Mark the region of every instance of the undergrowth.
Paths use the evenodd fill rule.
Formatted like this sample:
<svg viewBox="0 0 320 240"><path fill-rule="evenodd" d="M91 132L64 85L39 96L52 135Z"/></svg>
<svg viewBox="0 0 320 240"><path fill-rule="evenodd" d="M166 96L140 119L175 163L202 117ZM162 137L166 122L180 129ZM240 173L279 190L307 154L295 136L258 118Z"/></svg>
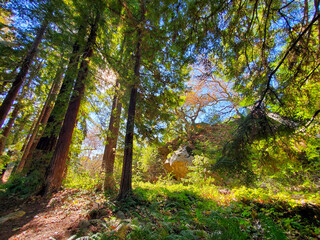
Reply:
<svg viewBox="0 0 320 240"><path fill-rule="evenodd" d="M103 219L105 226L102 231L91 235L89 239L318 239L320 234L319 228L320 224L320 197L316 194L311 194L300 192L275 192L271 190L260 188L251 188L241 187L230 190L217 187L203 182L189 185L172 181L159 181L155 184L143 182L134 182L133 196L125 201L121 202L109 202L108 206L116 216L119 212L124 214L126 219L108 218Z"/></svg>

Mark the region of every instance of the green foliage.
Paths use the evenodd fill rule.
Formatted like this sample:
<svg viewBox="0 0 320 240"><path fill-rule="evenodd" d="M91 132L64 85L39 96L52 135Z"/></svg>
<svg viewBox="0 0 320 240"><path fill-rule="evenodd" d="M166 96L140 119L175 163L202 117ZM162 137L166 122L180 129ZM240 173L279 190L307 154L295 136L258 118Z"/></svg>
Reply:
<svg viewBox="0 0 320 240"><path fill-rule="evenodd" d="M89 190L93 190L97 188L98 186L102 186L103 179L97 173L95 176L91 176L88 172L80 172L72 170L70 171L69 171L67 176L64 181L63 186L67 188L82 189Z"/></svg>
<svg viewBox="0 0 320 240"><path fill-rule="evenodd" d="M134 173L136 178L139 177L143 180L153 182L157 180L164 172L162 165L163 164L160 158L158 151L157 146L153 145L147 145L144 141L144 147L143 147L139 157L135 160L135 164Z"/></svg>
<svg viewBox="0 0 320 240"><path fill-rule="evenodd" d="M270 239L279 240L286 239L286 237L283 230L280 229L279 226L274 223L272 219L267 217L262 214L259 214L259 218L261 222L261 223L264 228L266 232L265 235L265 239Z"/></svg>
<svg viewBox="0 0 320 240"><path fill-rule="evenodd" d="M187 175L187 178L183 180L185 183L190 184L199 185L197 186L204 184L212 184L216 181L213 177L213 173L211 170L212 163L212 159L210 159L204 156L195 155L193 162L192 160L193 165L188 167L190 171Z"/></svg>
<svg viewBox="0 0 320 240"><path fill-rule="evenodd" d="M310 219L304 218L304 212L309 212L310 216L313 211L319 210L319 206L311 204L311 202L319 204L320 199L315 200L303 195L298 201L308 201L311 205L304 205L295 201L287 191L276 194L274 192L262 189L249 189L244 187L231 191L227 191L208 184L186 186L172 182L159 181L155 184L140 182L135 182L134 194L126 201L109 205L113 212L122 211L128 219L122 220L113 217L105 220L105 227L102 232L92 235L90 239L191 239L295 239L300 238L315 239L320 223L315 215Z"/></svg>
<svg viewBox="0 0 320 240"><path fill-rule="evenodd" d="M2 185L1 184L1 189L5 190L5 195L10 196L17 196L22 198L26 198L40 190L39 187L43 186L42 185L42 181L41 174L37 171L33 171L32 173L27 176L23 176L19 174L17 174L11 177L8 182Z"/></svg>
<svg viewBox="0 0 320 240"><path fill-rule="evenodd" d="M87 170L83 168L83 166L76 164L74 164L69 167L68 173L65 179L64 178L63 186L66 188L84 189L87 190L94 190L98 188L101 188L103 181L102 175L99 171L95 171L95 173L91 173Z"/></svg>

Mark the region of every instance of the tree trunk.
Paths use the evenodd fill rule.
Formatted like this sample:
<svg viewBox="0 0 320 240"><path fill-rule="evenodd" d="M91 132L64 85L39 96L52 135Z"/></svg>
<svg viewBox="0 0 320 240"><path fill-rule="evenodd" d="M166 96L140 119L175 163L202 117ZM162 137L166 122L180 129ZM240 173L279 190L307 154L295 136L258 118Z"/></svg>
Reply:
<svg viewBox="0 0 320 240"><path fill-rule="evenodd" d="M107 143L105 147L103 158L103 165L102 169L106 170L105 171L104 190L107 191L111 191L115 189L115 182L113 174L114 165L116 149L119 132L120 122L121 111L122 105L119 98L119 82L117 79L115 86L116 89L115 94L113 98L111 114L110 119L109 126L108 130Z"/></svg>
<svg viewBox="0 0 320 240"><path fill-rule="evenodd" d="M56 145L58 137L63 121L64 115L65 115L74 83L74 77L78 69L79 62L80 58L79 51L80 53L80 38L84 38L84 33L86 28L81 27L79 30L79 38L75 43L73 47L73 51L69 61L68 67L61 87L55 103L53 108L47 121L45 128L41 137L36 147L36 150L41 150L47 153L53 151ZM43 114L47 117L47 113Z"/></svg>
<svg viewBox="0 0 320 240"><path fill-rule="evenodd" d="M41 26L33 43L27 55L22 64L20 71L14 81L11 87L11 88L5 98L0 107L0 127L1 127L19 91L25 79L31 65L34 59L39 45L48 25L48 21L44 21L44 22Z"/></svg>
<svg viewBox="0 0 320 240"><path fill-rule="evenodd" d="M12 128L13 124L15 120L18 115L19 111L21 107L21 103L17 103L14 108L14 109L11 114L11 116L6 126L7 127L4 127L0 141L0 156L1 156L5 147L7 140L7 139Z"/></svg>
<svg viewBox="0 0 320 240"><path fill-rule="evenodd" d="M41 63L36 67L23 88L23 89L19 97L18 98L14 108L12 112L9 120L5 127L3 128L2 135L0 139L0 156L1 156L5 147L7 140L8 137L14 123L19 113L22 106L22 104L21 102L24 98L27 92L29 86L32 80L35 76L37 72L38 72L42 65Z"/></svg>
<svg viewBox="0 0 320 240"><path fill-rule="evenodd" d="M24 152L27 146L27 142L28 142L31 136L33 130L36 124L36 122L33 122L33 123L29 130L27 137L25 139L25 143L22 148L21 151L22 152Z"/></svg>
<svg viewBox="0 0 320 240"><path fill-rule="evenodd" d="M37 175L39 178L39 188L41 189L44 185L46 173L52 157L53 151L56 145L57 140L70 99L70 97L78 70L81 49L83 49L82 44L84 38L86 34L87 28L86 26L80 26L75 43L74 44L72 53L70 57L68 65L63 82L53 108L51 112L49 117L49 119L47 115L48 111L44 115L43 121L47 119L47 123L42 131L40 139L33 143L37 146L31 146L32 150L27 157L27 162L23 169L23 173L30 175L35 171L37 171Z"/></svg>
<svg viewBox="0 0 320 240"><path fill-rule="evenodd" d="M42 124L46 124L46 122L51 111L53 107L53 103L61 85L61 82L63 78L64 69L63 65L64 63L63 59L60 67L57 72L53 82L49 93L45 103L43 107L39 117L32 131L32 133L30 139L28 140L23 152L23 155L17 168L17 172L21 172L25 165L26 165L27 168L31 165L26 163L28 163L27 159L31 162L32 153L36 146L35 141L35 139L38 134L39 129L41 125Z"/></svg>
<svg viewBox="0 0 320 240"><path fill-rule="evenodd" d="M130 97L127 122L126 129L125 143L124 150L124 154L122 172L120 187L119 195L117 196L117 200L119 201L126 198L130 194L132 190L132 166L133 144L134 126L137 95L137 81L139 81L140 74L141 56L142 32L139 28L137 32L138 36L135 57L135 64L134 68L135 82L132 87Z"/></svg>
<svg viewBox="0 0 320 240"><path fill-rule="evenodd" d="M78 114L82 98L84 94L85 88L85 81L88 75L89 59L93 54L93 48L96 40L99 20L100 16L98 12L95 21L96 22L92 25L90 35L88 39L86 48L82 58L82 60L71 100L68 107L59 136L57 144L53 156L51 160L46 179L44 193L49 194L57 191L60 189L66 168L66 163L68 155L69 149L71 143L73 131L76 124Z"/></svg>

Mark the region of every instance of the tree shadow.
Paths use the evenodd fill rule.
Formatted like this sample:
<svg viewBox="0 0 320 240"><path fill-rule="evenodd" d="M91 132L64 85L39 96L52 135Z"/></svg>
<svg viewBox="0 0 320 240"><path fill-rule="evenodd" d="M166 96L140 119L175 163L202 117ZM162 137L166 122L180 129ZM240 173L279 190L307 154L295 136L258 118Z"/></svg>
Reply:
<svg viewBox="0 0 320 240"><path fill-rule="evenodd" d="M47 207L46 207L50 200L49 198L41 197L32 197L25 199L20 199L15 197L9 196L2 196L0 199L0 217L3 218L13 213L21 213L24 215L19 217L7 220L3 222L0 222L0 240L5 240L18 233L21 228L27 224L39 214L47 210Z"/></svg>
<svg viewBox="0 0 320 240"><path fill-rule="evenodd" d="M194 192L187 190L177 190L173 191L166 188L154 189L145 189L138 187L133 191L133 195L125 201L116 204L116 211L123 211L128 218L132 219L136 219L137 223L135 228L131 231L130 236L133 240L141 237L145 239L287 239L287 236L299 239L304 239L304 237L318 237L315 229L320 226L320 210L319 206L310 204L304 204L292 207L289 203L270 198L269 201L262 203L256 199L243 199L232 202L228 205L224 205L212 199L204 198Z"/></svg>

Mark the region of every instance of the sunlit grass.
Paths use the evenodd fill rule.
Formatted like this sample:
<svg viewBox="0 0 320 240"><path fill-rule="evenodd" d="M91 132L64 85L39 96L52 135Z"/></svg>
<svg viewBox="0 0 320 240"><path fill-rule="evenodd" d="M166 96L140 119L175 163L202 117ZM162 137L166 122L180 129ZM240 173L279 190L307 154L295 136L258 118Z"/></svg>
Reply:
<svg viewBox="0 0 320 240"><path fill-rule="evenodd" d="M186 179L179 182L167 177L155 183L133 180L133 193L132 197L122 202L111 201L117 196L106 194L106 205L114 215L121 210L126 216L126 221L116 218L103 220L105 225L99 233L92 235L92 239L117 239L121 234L123 239L317 239L320 233L320 214L320 196L316 192L302 191L292 191L284 186L270 184L263 187L247 187L241 186L230 188L219 187L214 184L214 179L203 180L199 178L195 180ZM99 182L88 181L88 176L81 175L81 181L77 181L78 176L74 175L66 185L93 190ZM113 220L117 222L115 229L111 223Z"/></svg>
<svg viewBox="0 0 320 240"><path fill-rule="evenodd" d="M320 223L316 216L311 215L319 210L320 201L319 194L304 192L277 191L266 188L253 188L241 187L230 189L226 189L220 188L214 185L209 185L204 182L199 182L189 185L173 181L160 181L155 184L144 182L134 182L134 193L137 199L137 205L149 209L151 215L156 215L156 222L163 221L167 223L168 219L174 223L182 224L180 231L185 228L192 231L204 231L199 239L240 239L244 238L255 239L287 239L296 239L303 236L307 239L317 239L319 230ZM220 229L228 229L229 225L234 227L234 232L230 235ZM170 231L158 239L166 239L175 231ZM132 231L146 231L145 227L143 227ZM215 235L217 231L221 233L220 238ZM184 221L180 221L183 214L185 214ZM129 210L134 212L135 208ZM308 219L304 214L308 215Z"/></svg>
<svg viewBox="0 0 320 240"><path fill-rule="evenodd" d="M270 203L279 201L284 202L291 206L296 206L300 204L307 204L307 203L320 205L320 195L315 193L302 192L290 191L279 191L275 192L274 190L262 188L248 188L243 186L229 190L229 189L220 188L214 185L206 185L205 182L196 184L188 185L184 185L183 183L169 182L168 181L162 182L161 181L154 184L147 182L135 182L133 187L138 187L155 191L160 193L164 193L164 189L171 192L186 191L191 191L201 197L205 199L211 199L219 205L229 206L232 202L236 202L245 199L249 200L253 200L260 203Z"/></svg>

